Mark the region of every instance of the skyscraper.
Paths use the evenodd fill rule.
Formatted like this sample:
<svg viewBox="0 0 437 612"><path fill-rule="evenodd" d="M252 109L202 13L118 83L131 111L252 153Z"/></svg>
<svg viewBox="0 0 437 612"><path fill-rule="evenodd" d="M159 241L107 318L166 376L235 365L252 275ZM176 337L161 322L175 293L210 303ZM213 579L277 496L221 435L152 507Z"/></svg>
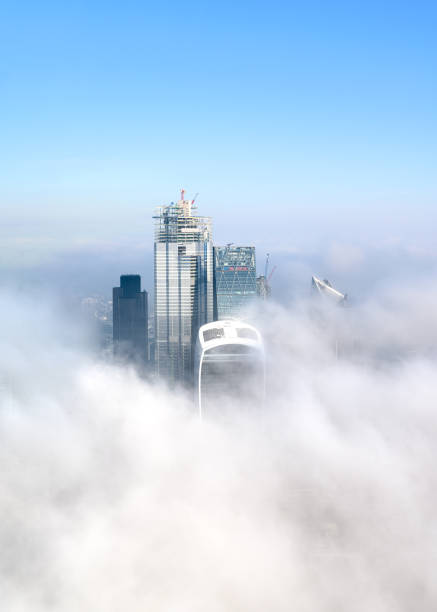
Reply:
<svg viewBox="0 0 437 612"><path fill-rule="evenodd" d="M344 306L347 302L347 294L344 294L335 289L327 279L322 280L314 276L312 278L312 288L314 295L321 296L330 300L334 303L336 303Z"/></svg>
<svg viewBox="0 0 437 612"><path fill-rule="evenodd" d="M214 273L215 277L216 315L219 320L231 317L238 317L244 309L257 296L255 247L226 245L226 247L214 247Z"/></svg>
<svg viewBox="0 0 437 612"><path fill-rule="evenodd" d="M265 390L265 358L263 344L260 333L252 326L240 321L225 320L206 324L199 329L196 345L195 366L195 396L200 415L216 414L225 413L228 409L261 407L264 400Z"/></svg>
<svg viewBox="0 0 437 612"><path fill-rule="evenodd" d="M146 291L141 291L141 275L121 275L120 280L120 287L113 287L113 331L114 353L118 355L141 363L147 361L148 345L148 297Z"/></svg>
<svg viewBox="0 0 437 612"><path fill-rule="evenodd" d="M210 218L192 215L194 200L185 200L183 190L179 202L158 208L155 218L155 256L154 263L155 285L155 365L156 373L172 382L178 381L188 383L192 383L194 343L198 329L202 324L212 321L214 313L213 296L213 268L212 223Z"/></svg>

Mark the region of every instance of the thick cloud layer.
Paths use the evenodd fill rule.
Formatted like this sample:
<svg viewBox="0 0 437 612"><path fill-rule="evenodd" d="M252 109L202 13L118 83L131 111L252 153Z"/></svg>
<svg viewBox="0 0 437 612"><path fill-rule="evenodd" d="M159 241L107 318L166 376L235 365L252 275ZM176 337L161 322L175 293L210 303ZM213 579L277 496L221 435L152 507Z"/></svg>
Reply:
<svg viewBox="0 0 437 612"><path fill-rule="evenodd" d="M412 289L392 292L352 309L319 308L313 304L294 304L292 311L273 305L257 318L265 336L268 359L268 401L263 415L240 414L235 403L235 417L224 422L197 419L190 396L139 380L134 371L90 358L84 333L47 308L2 295L3 349L0 357L1 387L0 438L0 601L7 612L100 610L113 611L325 611L435 611L437 594L433 573L437 547L436 493L437 431L437 393L435 347L437 341L436 296Z"/></svg>

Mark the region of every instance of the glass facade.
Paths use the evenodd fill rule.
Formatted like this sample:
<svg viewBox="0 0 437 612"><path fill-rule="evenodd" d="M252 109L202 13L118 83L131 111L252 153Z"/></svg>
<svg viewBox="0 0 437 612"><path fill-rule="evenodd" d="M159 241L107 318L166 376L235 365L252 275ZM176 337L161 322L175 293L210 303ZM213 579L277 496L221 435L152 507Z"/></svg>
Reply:
<svg viewBox="0 0 437 612"><path fill-rule="evenodd" d="M220 320L232 317L238 317L241 313L257 295L255 247L247 246L237 246L229 245L225 247L214 247L214 264L216 307L216 318Z"/></svg>
<svg viewBox="0 0 437 612"><path fill-rule="evenodd" d="M113 287L113 331L114 353L121 357L143 363L147 360L148 346L148 296L146 291L141 291L141 277L137 275L121 275L120 280L120 287Z"/></svg>
<svg viewBox="0 0 437 612"><path fill-rule="evenodd" d="M221 412L225 409L224 402L230 401L232 406L237 400L238 406L254 408L261 405L264 394L264 366L261 353L258 348L246 346L241 344L225 344L204 351L199 382L199 390L201 398L203 415L213 412Z"/></svg>
<svg viewBox="0 0 437 612"><path fill-rule="evenodd" d="M211 218L191 215L192 201L181 200L175 204L159 208L155 217L155 257L154 261L155 287L155 368L157 374L172 382L180 382L191 383L193 371L193 344L200 326L213 320L214 309L213 298L213 250L211 238L212 229Z"/></svg>
<svg viewBox="0 0 437 612"><path fill-rule="evenodd" d="M195 380L196 384L195 395L197 407L201 416L211 415L224 416L231 411L259 408L263 405L265 394L265 355L261 335L254 327L239 320L223 320L206 324L199 329L196 345L195 364Z"/></svg>

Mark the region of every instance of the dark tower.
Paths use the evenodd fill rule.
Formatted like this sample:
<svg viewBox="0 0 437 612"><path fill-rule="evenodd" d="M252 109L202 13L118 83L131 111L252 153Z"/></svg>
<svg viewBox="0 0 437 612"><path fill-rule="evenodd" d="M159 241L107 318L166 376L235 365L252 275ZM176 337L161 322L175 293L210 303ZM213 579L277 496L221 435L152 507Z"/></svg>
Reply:
<svg viewBox="0 0 437 612"><path fill-rule="evenodd" d="M141 291L141 275L121 275L120 280L120 287L113 287L113 330L114 354L141 363L146 363L148 352L148 296L146 291Z"/></svg>

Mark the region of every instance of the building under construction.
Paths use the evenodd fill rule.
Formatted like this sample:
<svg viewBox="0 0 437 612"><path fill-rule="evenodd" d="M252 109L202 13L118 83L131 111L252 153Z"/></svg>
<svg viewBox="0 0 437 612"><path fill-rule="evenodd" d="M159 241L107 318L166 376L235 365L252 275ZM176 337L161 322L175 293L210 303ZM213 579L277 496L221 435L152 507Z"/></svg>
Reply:
<svg viewBox="0 0 437 612"><path fill-rule="evenodd" d="M264 274L257 277L256 282L256 288L258 297L264 300L269 298L271 294L271 287L270 282L273 275L276 269L275 265L269 274L270 253L267 253Z"/></svg>
<svg viewBox="0 0 437 612"><path fill-rule="evenodd" d="M211 218L193 215L194 200L186 200L182 189L180 201L159 207L155 216L155 241L154 264L155 290L154 316L155 324L155 372L172 382L191 382L193 367L193 345L198 330L200 326L213 320L214 311L213 294L213 266L212 223Z"/></svg>

